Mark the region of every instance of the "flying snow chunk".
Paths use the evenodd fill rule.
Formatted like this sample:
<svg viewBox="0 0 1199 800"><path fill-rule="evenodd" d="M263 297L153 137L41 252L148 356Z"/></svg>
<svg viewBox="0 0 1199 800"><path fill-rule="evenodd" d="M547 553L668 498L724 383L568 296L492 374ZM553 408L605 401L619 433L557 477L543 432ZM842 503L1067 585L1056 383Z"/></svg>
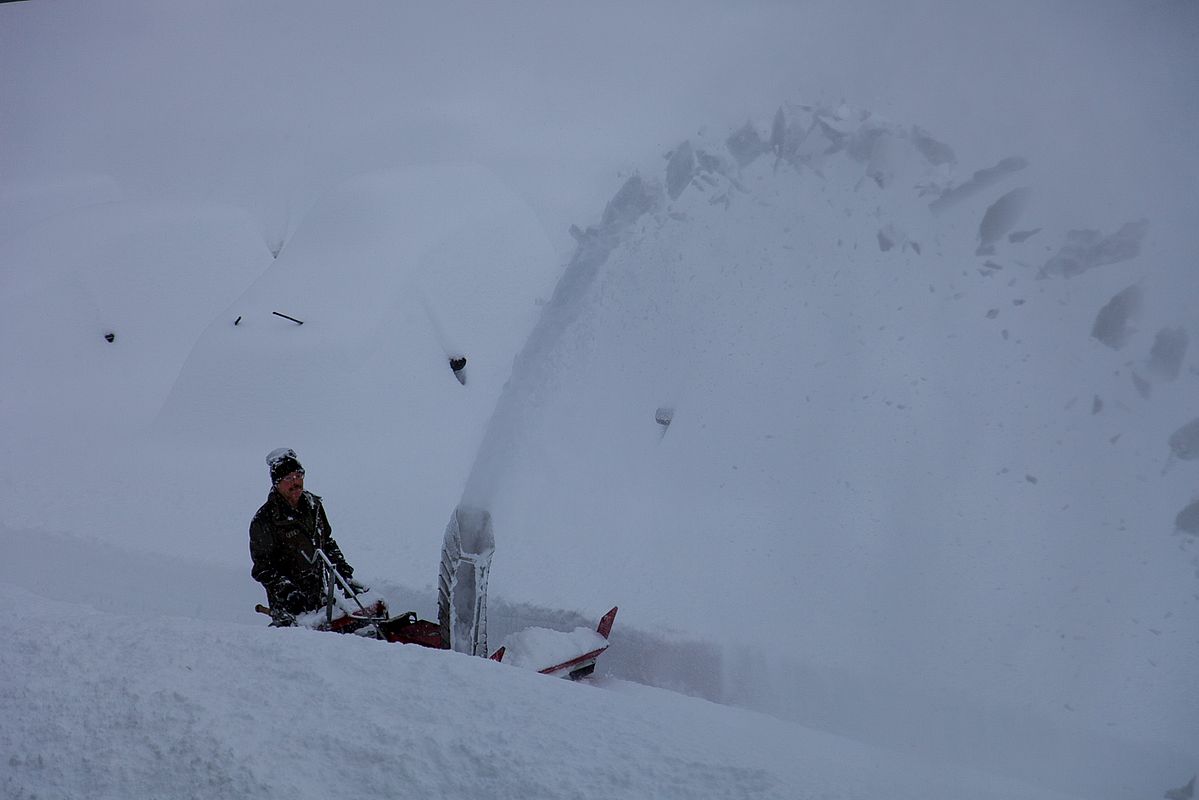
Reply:
<svg viewBox="0 0 1199 800"><path fill-rule="evenodd" d="M1177 514L1175 521L1175 526L1178 531L1194 535L1199 536L1199 501L1194 501Z"/></svg>
<svg viewBox="0 0 1199 800"><path fill-rule="evenodd" d="M1026 241L1033 236L1040 232L1041 228L1037 228L1029 230L1014 231L1008 235L1008 242L1016 244L1020 244Z"/></svg>
<svg viewBox="0 0 1199 800"><path fill-rule="evenodd" d="M1115 295L1098 313L1090 335L1112 349L1121 349L1136 330L1129 325L1140 309L1142 298L1141 290L1135 285L1127 288Z"/></svg>
<svg viewBox="0 0 1199 800"><path fill-rule="evenodd" d="M888 225L878 231L877 236L880 251L887 252L893 249L900 237L892 225Z"/></svg>
<svg viewBox="0 0 1199 800"><path fill-rule="evenodd" d="M950 146L934 138L926 131L914 125L911 131L911 139L914 145L927 161L935 166L946 164L951 165L956 164L956 155Z"/></svg>
<svg viewBox="0 0 1199 800"><path fill-rule="evenodd" d="M1168 381L1173 381L1178 377L1189 343L1189 339L1185 329L1178 327L1168 327L1160 330L1156 336L1150 354L1148 367L1151 373L1157 377Z"/></svg>
<svg viewBox="0 0 1199 800"><path fill-rule="evenodd" d="M667 193L672 200L677 199L690 183L694 174L695 164L694 152L690 141L684 141L671 155L666 168L666 181Z"/></svg>
<svg viewBox="0 0 1199 800"><path fill-rule="evenodd" d="M656 206L655 192L639 175L633 175L626 181L606 206L602 218L602 225L607 226L620 226L632 223L644 214L653 210Z"/></svg>
<svg viewBox="0 0 1199 800"><path fill-rule="evenodd" d="M889 131L883 130L868 139L871 143L869 155L867 161L866 173L880 188L884 188L892 184L904 160L906 143Z"/></svg>
<svg viewBox="0 0 1199 800"><path fill-rule="evenodd" d="M1128 261L1138 255L1149 225L1147 220L1125 223L1116 233L1104 237L1098 230L1073 230L1068 232L1066 242L1052 258L1044 264L1039 273L1040 278L1059 276L1066 278L1074 277L1096 267Z"/></svg>
<svg viewBox="0 0 1199 800"><path fill-rule="evenodd" d="M948 189L928 205L931 211L938 212L967 199L1028 166L1028 161L1020 157L1009 157L1002 160L994 166L974 172L970 179L957 186Z"/></svg>
<svg viewBox="0 0 1199 800"><path fill-rule="evenodd" d="M993 203L985 212L979 228L979 252L992 248L994 244L1014 228L1031 195L1031 190L1025 186L1008 192Z"/></svg>
<svg viewBox="0 0 1199 800"><path fill-rule="evenodd" d="M752 123L747 122L743 127L732 134L726 141L726 146L729 152L741 168L746 166L769 149L769 144L764 141Z"/></svg>
<svg viewBox="0 0 1199 800"><path fill-rule="evenodd" d="M1182 460L1192 460L1199 459L1199 418L1195 418L1174 432L1169 439L1169 444L1172 454Z"/></svg>

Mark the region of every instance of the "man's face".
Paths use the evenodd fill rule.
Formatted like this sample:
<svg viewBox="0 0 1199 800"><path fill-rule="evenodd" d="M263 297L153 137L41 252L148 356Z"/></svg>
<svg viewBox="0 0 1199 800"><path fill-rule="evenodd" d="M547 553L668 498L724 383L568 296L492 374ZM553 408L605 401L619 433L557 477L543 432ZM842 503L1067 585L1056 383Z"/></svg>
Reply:
<svg viewBox="0 0 1199 800"><path fill-rule="evenodd" d="M281 478L276 484L276 489L283 498L293 507L297 507L304 490L304 471L295 471Z"/></svg>

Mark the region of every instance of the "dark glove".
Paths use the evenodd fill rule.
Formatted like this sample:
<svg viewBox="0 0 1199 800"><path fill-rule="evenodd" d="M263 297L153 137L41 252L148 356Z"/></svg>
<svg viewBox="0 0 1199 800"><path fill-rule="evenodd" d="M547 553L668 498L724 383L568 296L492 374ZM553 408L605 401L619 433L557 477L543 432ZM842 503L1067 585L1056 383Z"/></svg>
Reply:
<svg viewBox="0 0 1199 800"><path fill-rule="evenodd" d="M286 611L272 609L271 613L272 621L270 624L271 627L290 627L296 624L294 615Z"/></svg>
<svg viewBox="0 0 1199 800"><path fill-rule="evenodd" d="M273 595L279 601L275 604L278 611L292 615L303 612L307 604L304 594L290 580L282 579L275 584Z"/></svg>

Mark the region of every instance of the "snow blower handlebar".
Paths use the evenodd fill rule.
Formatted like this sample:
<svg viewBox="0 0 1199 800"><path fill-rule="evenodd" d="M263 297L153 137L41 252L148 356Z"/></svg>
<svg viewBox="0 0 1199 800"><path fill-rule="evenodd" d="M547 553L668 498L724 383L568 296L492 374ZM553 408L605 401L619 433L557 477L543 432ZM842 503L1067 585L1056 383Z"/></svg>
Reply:
<svg viewBox="0 0 1199 800"><path fill-rule="evenodd" d="M370 613L358 598L358 593L352 588L347 580L338 572L333 563L322 548L317 548L312 559L313 564L319 559L326 574L326 580L331 576L333 580L343 591L346 597L353 600L358 607L365 615L370 616ZM328 583L327 604L328 612L331 617L333 599L334 583Z"/></svg>
<svg viewBox="0 0 1199 800"><path fill-rule="evenodd" d="M358 594L344 577L339 573L331 560L321 548L317 548L311 558L305 557L310 563L315 564L319 562L325 577L327 587L326 598L327 613L331 621L334 589L339 585L347 598L352 599L365 616L369 618L371 614L358 597ZM255 612L274 617L273 609L261 604L255 604ZM332 575L332 581L328 580Z"/></svg>

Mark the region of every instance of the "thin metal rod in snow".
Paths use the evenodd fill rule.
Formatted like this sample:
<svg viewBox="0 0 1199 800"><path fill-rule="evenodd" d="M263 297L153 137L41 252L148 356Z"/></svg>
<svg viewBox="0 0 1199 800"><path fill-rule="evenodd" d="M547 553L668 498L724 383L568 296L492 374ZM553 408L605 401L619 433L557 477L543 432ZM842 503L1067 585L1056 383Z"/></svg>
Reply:
<svg viewBox="0 0 1199 800"><path fill-rule="evenodd" d="M303 321L282 313L277 311L273 311L272 314L294 322L299 325L304 324Z"/></svg>
<svg viewBox="0 0 1199 800"><path fill-rule="evenodd" d="M346 597L353 600L365 616L370 617L370 612L362 603L358 597L358 594L338 571L323 549L317 548L311 558L304 556L309 562L315 564L319 559L324 572L324 579L326 583L327 599L327 622L332 622L333 593L336 586L340 586Z"/></svg>

